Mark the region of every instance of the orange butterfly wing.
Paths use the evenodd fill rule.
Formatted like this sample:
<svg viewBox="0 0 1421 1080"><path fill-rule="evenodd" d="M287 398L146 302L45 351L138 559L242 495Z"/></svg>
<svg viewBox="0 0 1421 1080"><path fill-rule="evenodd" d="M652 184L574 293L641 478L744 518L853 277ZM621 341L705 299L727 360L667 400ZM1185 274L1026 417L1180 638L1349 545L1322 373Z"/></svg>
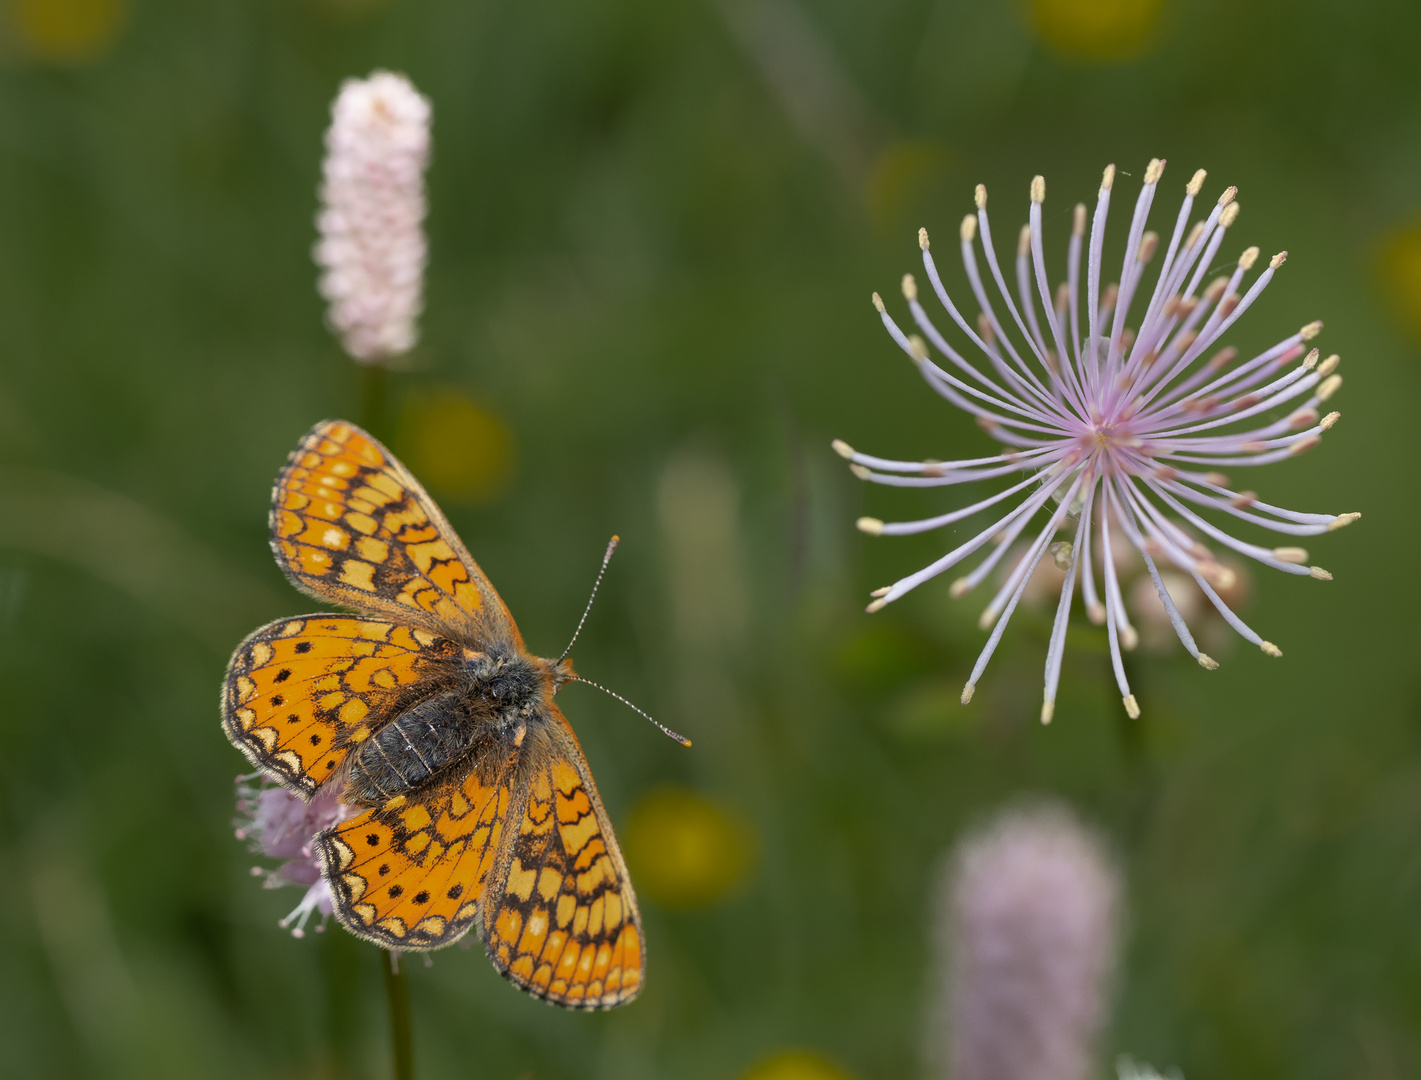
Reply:
<svg viewBox="0 0 1421 1080"><path fill-rule="evenodd" d="M507 609L436 505L405 467L368 433L345 421L323 421L311 429L290 456L274 487L271 515L271 543L279 565L297 587L318 599L412 624L478 647L497 642L523 649L521 639Z"/></svg>
<svg viewBox="0 0 1421 1080"><path fill-rule="evenodd" d="M643 973L643 934L638 907L625 864L580 746L564 716L553 706L546 724L530 731L523 750L525 792L517 831L507 831L494 876L489 879L482 909L482 934L490 959L502 974L534 996L568 1008L607 1009L631 1000L640 991Z"/></svg>
<svg viewBox="0 0 1421 1080"><path fill-rule="evenodd" d="M483 883L494 862L506 825L514 758L502 762L482 761L461 781L435 790L427 798L370 810L319 835L316 842L338 918L351 933L394 950L428 950L453 943L475 923Z"/></svg>
<svg viewBox="0 0 1421 1080"><path fill-rule="evenodd" d="M461 646L421 629L412 629L383 619L335 614L319 614L279 620L257 630L238 646L230 662L222 693L223 725L227 736L258 768L309 797L323 781L337 774L350 748L403 709L414 695L422 696L453 676L452 664L461 653Z"/></svg>

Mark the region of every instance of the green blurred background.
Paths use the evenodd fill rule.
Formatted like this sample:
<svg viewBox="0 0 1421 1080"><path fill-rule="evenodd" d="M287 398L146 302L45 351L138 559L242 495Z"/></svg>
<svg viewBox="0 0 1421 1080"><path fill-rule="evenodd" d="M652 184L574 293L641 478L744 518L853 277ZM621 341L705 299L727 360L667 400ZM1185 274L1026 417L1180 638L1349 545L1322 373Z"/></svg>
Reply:
<svg viewBox="0 0 1421 1080"><path fill-rule="evenodd" d="M1130 881L1125 956L1103 1063L1124 1051L1199 1079L1402 1078L1421 1074L1421 714L1417 670L1415 407L1421 318L1421 12L1403 0L1024 0L1019 7L972 0L598 0L4 0L0 46L0 1006L0 1073L22 1077L380 1077L389 1071L378 953L337 930L295 941L275 926L300 893L262 891L233 832L233 777L245 763L218 729L217 691L230 647L260 622L312 606L282 581L265 544L268 489L285 455L312 422L358 409L359 373L324 329L310 256L322 134L339 81L381 66L406 72L435 105L424 340L391 382L385 436L434 492L517 616L531 648L555 656L573 629L608 535L625 539L576 655L580 671L617 689L696 741L686 752L589 687L563 691L639 884L648 938L648 989L634 1005L607 1015L564 1014L512 991L474 948L412 966L417 1065L426 1078L885 1078L917 1075L931 995L932 886L941 854L964 827L1020 793L1058 793L1110 836ZM1113 161L1129 194L1151 155L1169 158L1162 215L1195 167L1210 168L1209 192L1237 183L1244 212L1221 258L1252 242L1291 258L1231 340L1262 348L1314 317L1328 324L1319 345L1343 355L1342 422L1317 451L1248 478L1273 503L1365 518L1311 546L1334 583L1255 573L1246 615L1286 658L1236 648L1208 675L1177 648L1131 660L1144 719L1125 722L1098 634L1072 637L1055 724L1036 724L1048 612L1021 611L970 708L955 701L980 644L978 600L952 603L941 580L869 619L866 591L925 564L949 537L869 541L851 522L947 509L968 495L862 489L827 446L834 435L886 457L981 453L987 438L926 388L883 333L867 298L918 265L917 226L947 237L985 181L1004 243L1025 215L1029 177L1046 173L1048 245Z"/></svg>

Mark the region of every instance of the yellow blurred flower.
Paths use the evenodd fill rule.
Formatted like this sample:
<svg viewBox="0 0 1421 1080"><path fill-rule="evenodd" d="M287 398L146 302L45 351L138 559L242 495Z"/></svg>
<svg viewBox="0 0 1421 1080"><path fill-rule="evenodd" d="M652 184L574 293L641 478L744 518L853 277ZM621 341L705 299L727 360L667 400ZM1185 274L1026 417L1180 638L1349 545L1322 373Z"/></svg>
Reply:
<svg viewBox="0 0 1421 1080"><path fill-rule="evenodd" d="M1031 22L1038 36L1053 50L1070 58L1090 62L1110 63L1133 59L1154 42L1155 33L1164 5L1163 0L1030 0Z"/></svg>
<svg viewBox="0 0 1421 1080"><path fill-rule="evenodd" d="M445 499L476 505L493 501L505 492L513 476L516 455L513 433L503 419L455 388L441 388L417 393L406 405L402 419L399 444L412 472Z"/></svg>
<svg viewBox="0 0 1421 1080"><path fill-rule="evenodd" d="M1379 262L1381 284L1395 316L1414 339L1421 343L1421 220L1397 231L1384 243Z"/></svg>
<svg viewBox="0 0 1421 1080"><path fill-rule="evenodd" d="M57 64L82 64L99 58L112 45L127 22L129 12L127 0L10 0L10 20L14 31L25 50L38 59Z"/></svg>
<svg viewBox="0 0 1421 1080"><path fill-rule="evenodd" d="M749 825L708 798L688 789L665 787L648 794L633 811L622 834L637 891L666 907L688 908L706 905L727 895L743 882L754 862L757 844Z"/></svg>
<svg viewBox="0 0 1421 1080"><path fill-rule="evenodd" d="M900 218L919 209L921 203L934 193L932 189L951 171L952 154L944 144L930 141L907 141L893 144L880 154L874 165L868 184L868 202L875 221L883 228L895 226Z"/></svg>
<svg viewBox="0 0 1421 1080"><path fill-rule="evenodd" d="M792 1049L777 1052L762 1060L741 1075L740 1080L853 1080L852 1075L814 1051Z"/></svg>

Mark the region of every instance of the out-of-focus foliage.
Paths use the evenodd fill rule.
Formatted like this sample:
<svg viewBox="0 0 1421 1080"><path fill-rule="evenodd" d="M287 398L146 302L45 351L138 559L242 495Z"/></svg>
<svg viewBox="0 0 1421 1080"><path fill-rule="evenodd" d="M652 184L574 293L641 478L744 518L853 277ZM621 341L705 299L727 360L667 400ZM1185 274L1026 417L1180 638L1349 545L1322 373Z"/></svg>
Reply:
<svg viewBox="0 0 1421 1080"><path fill-rule="evenodd" d="M424 1076L731 1080L793 1046L865 1080L915 1075L924 1038L929 889L940 853L978 816L1021 792L1054 793L1113 838L1130 881L1122 990L1100 1061L1124 1051L1216 1080L1415 1076L1421 1066L1421 736L1412 432L1419 380L1405 232L1421 215L1421 87L1414 56L1421 16L1406 2L1171 0L1130 53L1072 0L1002 5L963 0L487 1L483 0L9 0L0 20L0 829L7 888L0 891L0 1071L23 1078L385 1076L388 1050L377 954L335 929L295 942L274 925L298 895L262 891L232 830L232 778L244 764L218 730L217 689L231 645L261 621L314 606L283 583L267 551L267 500L277 468L311 422L361 410L361 376L325 330L310 255L323 130L340 80L381 67L406 72L434 104L428 289L420 345L389 379L380 433L420 472L510 605L532 649L555 657L572 632L609 535L624 539L576 652L577 668L695 740L683 751L613 699L575 683L560 694L624 840L657 790L691 791L740 823L744 878L710 903L684 907L646 872L647 985L636 1004L603 1016L552 1011L502 982L474 947L412 964L416 1056ZM937 494L862 488L827 446L834 435L884 456L973 457L988 440L927 388L884 335L868 299L918 267L917 227L949 240L983 181L1007 243L1035 172L1048 176L1047 237L1063 248L1073 202L1090 198L1108 161L1127 191L1157 154L1176 194L1196 166L1210 168L1209 190L1238 183L1243 211L1229 243L1291 255L1232 343L1260 349L1314 317L1343 363L1342 420L1319 449L1256 480L1262 497L1288 507L1365 513L1362 522L1310 545L1335 582L1256 575L1247 618L1286 652L1279 661L1242 648L1205 673L1177 649L1131 657L1144 719L1122 720L1101 632L1073 630L1054 724L1035 723L1050 610L1021 610L969 708L956 698L984 635L939 582L868 618L866 593L940 554L952 535L870 540L851 528L859 513L899 519L948 508Z"/></svg>

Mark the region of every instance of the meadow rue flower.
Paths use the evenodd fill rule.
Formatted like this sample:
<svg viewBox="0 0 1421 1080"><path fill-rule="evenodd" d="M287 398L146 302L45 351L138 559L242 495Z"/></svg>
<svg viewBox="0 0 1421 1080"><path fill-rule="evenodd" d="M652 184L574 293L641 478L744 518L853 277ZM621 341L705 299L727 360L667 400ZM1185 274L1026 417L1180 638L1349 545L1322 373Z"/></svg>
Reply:
<svg viewBox="0 0 1421 1080"><path fill-rule="evenodd" d="M322 270L318 291L329 301L328 322L350 356L363 363L377 363L410 350L418 339L416 320L422 309L422 282L428 252L422 225L426 212L423 174L429 159L431 105L404 76L378 70L365 80L346 80L332 106L332 120L325 137L326 147L315 259Z"/></svg>
<svg viewBox="0 0 1421 1080"><path fill-rule="evenodd" d="M1115 960L1121 887L1115 870L1097 838L1062 805L1046 804L1009 809L959 842L943 876L937 900L939 1000L942 1011L929 1033L938 1074L957 1080L1085 1080L1092 1072L1095 1041L1108 1017L1107 994Z"/></svg>
<svg viewBox="0 0 1421 1080"><path fill-rule="evenodd" d="M1229 272L1205 281L1240 210L1230 186L1191 227L1189 220L1206 175L1201 169L1190 179L1151 288L1145 278L1162 245L1146 224L1165 162L1151 160L1133 210L1119 282L1102 285L1104 237L1117 170L1106 167L1093 216L1077 204L1066 254L1066 279L1053 293L1048 282L1042 223L1045 182L1039 175L1031 182L1029 220L1018 237L1012 290L992 245L985 187L976 188L976 213L965 218L958 233L966 277L981 312L974 325L964 318L942 282L924 229L918 236L930 288L975 351L969 360L931 322L912 274L903 278L902 291L919 334L904 333L876 292L872 299L888 332L936 392L967 413L1003 447L1000 453L955 461L897 461L865 455L838 439L833 446L860 478L903 488L948 486L1025 473L1025 478L968 506L925 520L891 523L865 516L857 526L870 535L907 535L950 525L1016 497L1015 506L932 564L872 594L871 613L992 544L974 570L953 582L949 594L960 598L988 577L1005 554L1021 552L980 619L992 631L960 697L967 704L1036 568L1047 554L1065 572L1046 656L1042 722L1052 719L1074 589L1078 581L1088 618L1106 625L1114 673L1128 715L1140 716L1120 656L1138 637L1126 609L1112 547L1124 541L1138 551L1176 636L1203 668L1219 666L1197 646L1159 567L1163 561L1191 580L1232 629L1271 657L1282 653L1240 618L1224 599L1234 575L1204 539L1285 573L1329 581L1332 576L1292 542L1268 547L1240 540L1216 523L1223 516L1291 538L1323 534L1356 521L1361 514L1300 513L1266 503L1218 470L1284 461L1317 445L1341 414L1320 411L1341 386L1336 354L1321 360L1307 345L1323 327L1312 321L1251 358L1217 344L1267 287L1288 253L1274 255L1246 287L1260 249L1247 247ZM1012 327L1010 334L984 284L976 243L980 233L982 253ZM1021 550L1013 543L1043 511L1049 518ZM1139 327L1127 325L1133 308Z"/></svg>
<svg viewBox="0 0 1421 1080"><path fill-rule="evenodd" d="M299 905L278 924L298 938L304 936L306 923L315 911L322 917L316 932L321 932L333 910L330 891L321 873L320 862L311 845L317 834L353 816L358 810L340 801L338 794L327 788L319 789L309 803L283 787L260 784L261 773L237 777L237 839L250 842L251 850L284 862L274 870L254 865L252 875L263 878L266 889L294 885L307 889Z"/></svg>

